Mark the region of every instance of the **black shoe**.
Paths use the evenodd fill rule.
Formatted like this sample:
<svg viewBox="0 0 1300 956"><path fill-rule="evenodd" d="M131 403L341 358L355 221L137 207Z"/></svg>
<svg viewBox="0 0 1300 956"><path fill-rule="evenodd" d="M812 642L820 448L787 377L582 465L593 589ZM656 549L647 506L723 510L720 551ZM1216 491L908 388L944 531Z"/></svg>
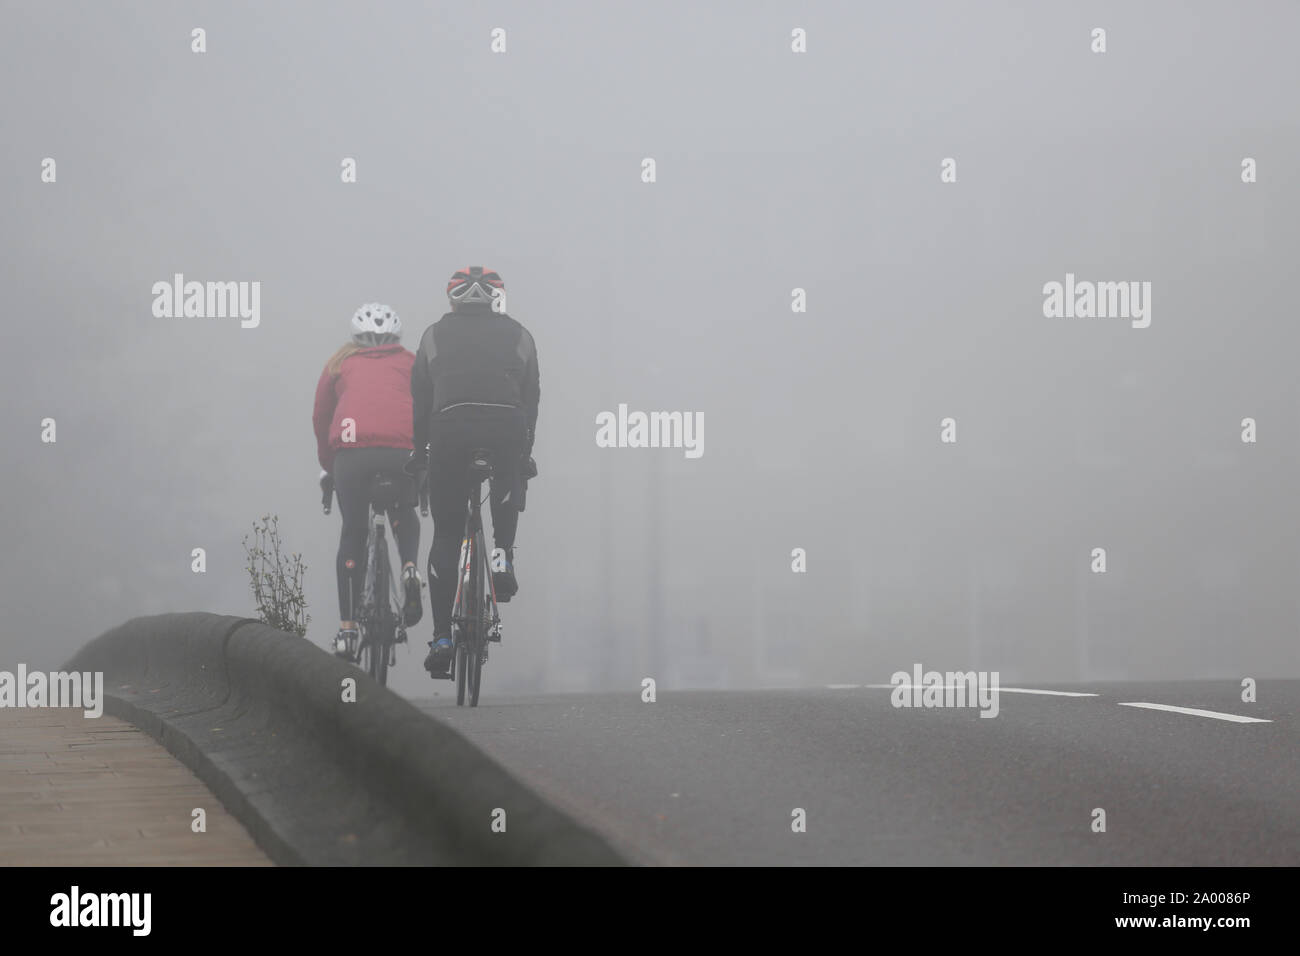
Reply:
<svg viewBox="0 0 1300 956"><path fill-rule="evenodd" d="M418 623L422 617L421 589L422 585L417 569L413 566L403 570L402 577L405 593L405 603L403 609L403 627L410 627Z"/></svg>
<svg viewBox="0 0 1300 956"><path fill-rule="evenodd" d="M335 656L348 661L355 661L356 655L356 649L359 642L359 629L355 628L340 628L334 641L332 650Z"/></svg>
<svg viewBox="0 0 1300 956"><path fill-rule="evenodd" d="M446 678L450 670L454 654L454 649L449 632L442 633L435 633L434 640L429 643L430 651L424 662L424 666L431 676L437 678Z"/></svg>
<svg viewBox="0 0 1300 956"><path fill-rule="evenodd" d="M493 576L493 588L498 603L508 603L513 596L518 593L518 584L513 565L513 548L505 549L498 548L493 551L492 558Z"/></svg>

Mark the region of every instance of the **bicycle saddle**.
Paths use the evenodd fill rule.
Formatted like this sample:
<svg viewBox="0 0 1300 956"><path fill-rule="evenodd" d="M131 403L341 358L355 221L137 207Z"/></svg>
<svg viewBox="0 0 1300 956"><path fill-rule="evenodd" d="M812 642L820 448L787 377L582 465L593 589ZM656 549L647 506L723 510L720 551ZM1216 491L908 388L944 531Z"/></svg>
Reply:
<svg viewBox="0 0 1300 956"><path fill-rule="evenodd" d="M384 473L378 473L372 477L369 489L369 496L371 504L376 512L387 512L401 507L409 499L408 487L395 476Z"/></svg>
<svg viewBox="0 0 1300 956"><path fill-rule="evenodd" d="M472 452L470 462L469 471L471 478L480 481L491 477L493 470L492 457L490 451L483 449L477 449Z"/></svg>

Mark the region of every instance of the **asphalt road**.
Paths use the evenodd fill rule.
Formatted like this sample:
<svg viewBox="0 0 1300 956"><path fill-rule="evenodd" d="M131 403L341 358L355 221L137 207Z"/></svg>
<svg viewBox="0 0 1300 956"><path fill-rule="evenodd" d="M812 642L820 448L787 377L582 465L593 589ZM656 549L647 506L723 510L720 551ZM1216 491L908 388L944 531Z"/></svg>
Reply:
<svg viewBox="0 0 1300 956"><path fill-rule="evenodd" d="M996 719L980 718L976 709L895 709L890 690L863 686L783 691L661 692L655 703L642 703L638 688L627 693L493 699L487 671L481 707L459 709L446 697L416 703L437 719L454 726L548 799L603 835L636 862L673 865L1300 865L1300 681L1262 681L1256 703L1242 703L1237 682L1067 685L1030 685L1026 688L1097 694L1071 697L1002 691ZM1156 703L1268 720L1253 723L1129 706L1122 702ZM806 812L806 832L792 832L795 808ZM1094 808L1105 810L1106 832L1093 832Z"/></svg>

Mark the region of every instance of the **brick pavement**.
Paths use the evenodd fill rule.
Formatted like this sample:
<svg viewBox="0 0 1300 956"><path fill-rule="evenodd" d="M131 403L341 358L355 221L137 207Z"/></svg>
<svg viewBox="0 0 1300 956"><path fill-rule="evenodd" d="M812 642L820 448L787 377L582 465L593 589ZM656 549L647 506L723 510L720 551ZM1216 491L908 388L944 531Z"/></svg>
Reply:
<svg viewBox="0 0 1300 956"><path fill-rule="evenodd" d="M0 709L0 865L137 866L223 866L272 865L238 821L228 814L204 784L157 742L132 725L107 715L87 720L80 709ZM206 811L207 833L191 832L191 811L198 806Z"/></svg>

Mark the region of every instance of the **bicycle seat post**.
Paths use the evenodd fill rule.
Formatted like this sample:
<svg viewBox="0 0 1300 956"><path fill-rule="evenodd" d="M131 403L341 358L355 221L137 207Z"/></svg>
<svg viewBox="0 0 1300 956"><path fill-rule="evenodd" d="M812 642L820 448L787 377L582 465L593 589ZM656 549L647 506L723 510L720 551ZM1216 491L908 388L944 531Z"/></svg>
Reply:
<svg viewBox="0 0 1300 956"><path fill-rule="evenodd" d="M493 475L493 464L491 454L487 449L476 449L472 452L469 467L470 491L472 499L472 507L475 512L479 511L480 505L482 483L486 480L490 480Z"/></svg>

